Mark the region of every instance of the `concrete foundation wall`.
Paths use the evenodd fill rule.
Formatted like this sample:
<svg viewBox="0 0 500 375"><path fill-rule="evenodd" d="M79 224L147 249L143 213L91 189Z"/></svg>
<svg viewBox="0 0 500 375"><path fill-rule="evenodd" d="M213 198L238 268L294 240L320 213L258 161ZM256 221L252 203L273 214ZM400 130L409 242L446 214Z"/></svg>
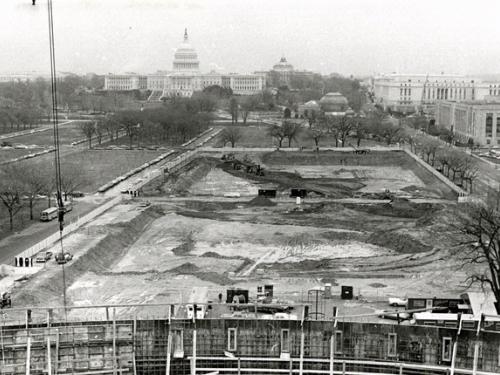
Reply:
<svg viewBox="0 0 500 375"><path fill-rule="evenodd" d="M333 369L337 371L354 368L365 373L373 373L391 367L399 367L401 374L405 368L433 369L433 374L445 373L453 366L462 373L471 373L474 366L478 375L500 373L499 362L500 332L481 332L462 330L459 335L456 329L432 327L340 322L335 326L332 321L304 321L235 319L173 320L156 320L85 322L24 327L3 326L1 330L1 374L29 374L47 373L49 366L54 374L73 373L174 374L186 374L203 373L222 368L233 369L228 372L236 373L238 368L266 368L274 370L296 369L305 373L312 369L327 374ZM447 358L444 353L449 352L451 356ZM449 338L448 347L443 347Z"/></svg>

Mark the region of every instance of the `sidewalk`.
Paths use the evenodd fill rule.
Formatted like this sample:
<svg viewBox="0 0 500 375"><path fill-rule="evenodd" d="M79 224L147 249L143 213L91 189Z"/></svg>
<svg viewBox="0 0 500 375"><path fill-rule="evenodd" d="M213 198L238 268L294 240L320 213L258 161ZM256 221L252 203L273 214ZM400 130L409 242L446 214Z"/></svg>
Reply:
<svg viewBox="0 0 500 375"><path fill-rule="evenodd" d="M40 126L34 129L28 129L16 132L10 133L8 133L0 135L0 140L12 138L25 135L28 135L41 132L42 132L53 129L51 124L45 124L43 125L37 125ZM59 123L59 126L65 125L74 121L72 120L68 121L66 121L62 123Z"/></svg>

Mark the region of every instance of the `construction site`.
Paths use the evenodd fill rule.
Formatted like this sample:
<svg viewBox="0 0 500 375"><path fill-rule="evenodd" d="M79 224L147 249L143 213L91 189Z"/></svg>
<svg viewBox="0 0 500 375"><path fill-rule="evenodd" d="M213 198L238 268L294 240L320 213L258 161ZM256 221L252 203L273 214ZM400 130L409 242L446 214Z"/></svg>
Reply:
<svg viewBox="0 0 500 375"><path fill-rule="evenodd" d="M449 252L454 239L451 227L458 194L401 150L375 150L362 154L344 151L236 151L200 149L176 168L165 168L163 174L143 186L134 198L124 193L122 200L63 240L64 251L73 256L64 266L49 260L21 278L4 265L4 283L12 278L11 309L2 309L2 374L46 373L201 374L216 371L223 373L356 373L443 374L455 367L463 373L498 373L499 325L493 317L464 329L460 321L434 323L440 327L420 327L399 303L389 307L388 299L455 297L467 291L467 272ZM59 242L44 251L61 253ZM461 337L478 333L474 341ZM486 322L490 328L483 334Z"/></svg>

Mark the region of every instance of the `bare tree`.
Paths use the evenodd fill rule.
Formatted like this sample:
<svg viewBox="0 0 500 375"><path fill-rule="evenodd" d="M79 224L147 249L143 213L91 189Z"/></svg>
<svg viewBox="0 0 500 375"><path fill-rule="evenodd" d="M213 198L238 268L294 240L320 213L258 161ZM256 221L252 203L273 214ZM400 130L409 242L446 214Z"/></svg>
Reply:
<svg viewBox="0 0 500 375"><path fill-rule="evenodd" d="M268 133L271 137L275 138L278 142L278 147L280 148L282 147L282 143L283 141L286 137L283 127L279 125L274 125L269 128L268 129Z"/></svg>
<svg viewBox="0 0 500 375"><path fill-rule="evenodd" d="M427 159L426 161L433 166L434 166L436 157L436 153L439 148L440 148L441 144L438 140L434 139L430 139L426 137L420 137L419 140L422 146L422 152L426 155Z"/></svg>
<svg viewBox="0 0 500 375"><path fill-rule="evenodd" d="M105 132L104 123L103 119L101 119L95 123L95 132L97 140L99 145L101 145L102 141L102 138Z"/></svg>
<svg viewBox="0 0 500 375"><path fill-rule="evenodd" d="M288 140L288 147L292 147L291 146L292 141L296 140L301 130L301 125L293 122L285 120L282 125L284 135Z"/></svg>
<svg viewBox="0 0 500 375"><path fill-rule="evenodd" d="M360 147L362 139L366 138L368 132L368 128L367 123L365 120L358 117L353 118L353 124L352 129L357 142L357 147Z"/></svg>
<svg viewBox="0 0 500 375"><path fill-rule="evenodd" d="M238 122L239 110L239 105L238 100L234 97L233 96L230 100L229 105L229 111L231 115L232 119L231 120L233 124Z"/></svg>
<svg viewBox="0 0 500 375"><path fill-rule="evenodd" d="M338 136L339 137L342 144L342 147L345 147L346 141L354 126L354 122L353 119L346 116L338 116L340 117L335 117L335 127L337 128L337 132Z"/></svg>
<svg viewBox="0 0 500 375"><path fill-rule="evenodd" d="M27 165L23 165L23 173L19 176L23 186L23 193L27 198L29 204L30 214L30 220L34 219L33 211L34 201L40 194L44 192L46 187L46 183L43 171L38 166L31 164Z"/></svg>
<svg viewBox="0 0 500 375"><path fill-rule="evenodd" d="M442 149L437 152L436 157L436 161L438 161L440 165L440 166L435 169L438 169L444 175L449 176L449 166L448 168L449 162L449 154L448 150Z"/></svg>
<svg viewBox="0 0 500 375"><path fill-rule="evenodd" d="M309 128L312 128L316 123L318 118L317 114L315 110L308 110L306 115L305 117L307 118L309 126Z"/></svg>
<svg viewBox="0 0 500 375"><path fill-rule="evenodd" d="M241 129L240 129L236 127L228 127L230 128L225 128L221 133L221 138L224 146L228 143L230 143L232 148L234 148L236 143L237 142L242 139L242 134Z"/></svg>
<svg viewBox="0 0 500 375"><path fill-rule="evenodd" d="M472 205L466 209L459 210L458 230L460 237L459 245L455 251L460 258L464 268L468 266L472 269L468 278L469 284L480 283L483 287L488 284L497 300L497 311L500 300L500 216L498 212L481 205Z"/></svg>
<svg viewBox="0 0 500 375"><path fill-rule="evenodd" d="M253 95L247 97L242 100L241 107L241 113L243 121L243 125L244 123L246 126L247 119L250 113L255 110L260 101L260 97L257 95Z"/></svg>
<svg viewBox="0 0 500 375"><path fill-rule="evenodd" d="M464 156L461 152L451 149L447 151L449 155L448 160L448 170L452 172L454 172L453 173L451 180L454 182L457 176L457 173L460 174L463 167L464 160ZM447 176L449 179L449 172Z"/></svg>
<svg viewBox="0 0 500 375"><path fill-rule="evenodd" d="M16 166L12 165L3 169L0 181L0 201L3 203L7 210L9 215L9 227L12 232L14 227L13 223L13 219L23 206L20 196L23 190L23 183L20 178L22 171Z"/></svg>
<svg viewBox="0 0 500 375"><path fill-rule="evenodd" d="M399 136L402 132L403 128L401 126L387 122L383 122L376 130L377 134L379 135L386 140L387 144L388 145L389 145L399 140Z"/></svg>
<svg viewBox="0 0 500 375"><path fill-rule="evenodd" d="M68 198L68 195L70 195L75 191L81 187L85 182L82 173L78 168L70 167L64 167L61 172L61 191L64 195L65 202Z"/></svg>
<svg viewBox="0 0 500 375"><path fill-rule="evenodd" d="M325 130L320 128L321 127L316 127L311 129L307 129L309 130L307 132L310 138L313 139L314 142L317 150L319 150L319 143L321 139L325 137L326 133L326 131Z"/></svg>
<svg viewBox="0 0 500 375"><path fill-rule="evenodd" d="M461 167L461 172L460 170L461 175L462 185L467 189L467 183L469 183L469 190L471 194L473 190L473 182L478 176L478 167L475 161L472 157L464 157Z"/></svg>
<svg viewBox="0 0 500 375"><path fill-rule="evenodd" d="M96 124L92 122L85 121L80 125L80 129L82 133L86 138L88 140L89 148L90 150L92 147L92 138L96 130Z"/></svg>

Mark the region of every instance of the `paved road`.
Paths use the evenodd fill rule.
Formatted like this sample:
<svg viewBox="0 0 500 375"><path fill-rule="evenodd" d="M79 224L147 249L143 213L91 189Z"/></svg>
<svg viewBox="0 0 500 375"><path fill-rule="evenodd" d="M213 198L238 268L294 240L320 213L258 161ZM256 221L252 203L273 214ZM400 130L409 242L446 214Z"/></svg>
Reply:
<svg viewBox="0 0 500 375"><path fill-rule="evenodd" d="M1 240L0 241L0 264L12 264L13 260L16 255L51 235L59 229L58 222L54 220L50 222L42 222L35 220L32 225ZM77 218L86 214L94 209L104 202L104 198L91 196L80 199L75 199L73 209L66 217L65 220L68 224L73 221L77 220Z"/></svg>
<svg viewBox="0 0 500 375"><path fill-rule="evenodd" d="M28 135L46 131L53 129L52 125L50 124L44 124L42 125L37 125L36 128L32 129L28 129L17 132L12 133L8 133L0 135L0 140L13 138L16 137ZM59 126L62 126L73 122L76 120L71 120L60 123L59 122Z"/></svg>

